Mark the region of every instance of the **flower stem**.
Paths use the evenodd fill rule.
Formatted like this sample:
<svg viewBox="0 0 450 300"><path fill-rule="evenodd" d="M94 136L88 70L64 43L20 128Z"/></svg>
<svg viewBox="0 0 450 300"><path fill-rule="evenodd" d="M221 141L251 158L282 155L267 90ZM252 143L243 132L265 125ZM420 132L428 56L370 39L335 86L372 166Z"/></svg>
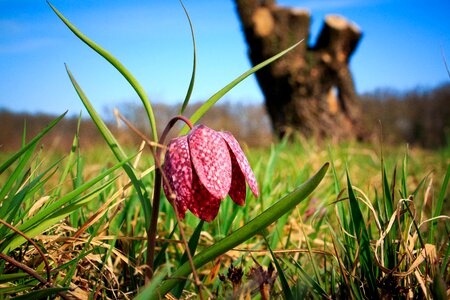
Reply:
<svg viewBox="0 0 450 300"><path fill-rule="evenodd" d="M156 148L156 153L151 152L154 156L156 168L155 173L154 191L153 198L152 213L150 222L149 227L147 231L147 268L145 278L145 284L147 285L150 281L153 275L153 266L154 262L155 248L157 228L157 224L159 212L160 202L161 186L163 173L162 172L160 160L161 154L161 147ZM164 130L161 136L160 141L161 144L164 144L166 136L178 120L184 121L192 130L193 126L189 119L183 116L179 115L174 117L169 121Z"/></svg>
<svg viewBox="0 0 450 300"><path fill-rule="evenodd" d="M164 141L167 135L171 129L175 124L178 120L180 120L186 123L192 130L193 126L190 120L187 118L181 115L177 115L170 120L164 130L161 136L160 141L161 144L164 144Z"/></svg>

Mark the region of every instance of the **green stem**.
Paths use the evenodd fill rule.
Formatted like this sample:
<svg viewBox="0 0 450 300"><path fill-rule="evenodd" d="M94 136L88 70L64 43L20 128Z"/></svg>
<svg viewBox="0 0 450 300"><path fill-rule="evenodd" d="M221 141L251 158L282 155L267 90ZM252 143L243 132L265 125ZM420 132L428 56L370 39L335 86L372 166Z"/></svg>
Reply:
<svg viewBox="0 0 450 300"><path fill-rule="evenodd" d="M156 148L156 154L154 155L156 168L155 173L155 180L153 200L152 213L150 221L149 228L147 232L147 269L145 279L146 286L149 283L153 275L153 266L154 262L155 248L157 228L157 223L159 214L160 200L162 177L163 176L161 166L160 160L161 152L161 147ZM186 117L179 115L172 118L168 123L163 132L161 136L160 143L163 144L167 135L172 128L178 120L182 120L192 129L193 125Z"/></svg>

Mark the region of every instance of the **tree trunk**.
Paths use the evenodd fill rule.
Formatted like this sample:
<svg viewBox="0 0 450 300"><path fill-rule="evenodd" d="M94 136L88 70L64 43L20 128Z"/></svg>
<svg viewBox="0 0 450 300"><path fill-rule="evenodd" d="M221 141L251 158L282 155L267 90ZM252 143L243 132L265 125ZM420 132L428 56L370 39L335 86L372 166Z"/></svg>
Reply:
<svg viewBox="0 0 450 300"><path fill-rule="evenodd" d="M318 137L332 136L339 139L361 136L358 124L359 106L348 62L361 37L359 28L342 17L334 15L327 16L324 25L314 46L308 47L311 16L306 10L295 9L276 5L275 1L247 0L235 0L238 12L249 48L249 56L253 66L284 50L303 38L304 42L280 59L257 72L256 76L265 98L265 103L275 132L281 137L289 130L297 130L306 135Z"/></svg>

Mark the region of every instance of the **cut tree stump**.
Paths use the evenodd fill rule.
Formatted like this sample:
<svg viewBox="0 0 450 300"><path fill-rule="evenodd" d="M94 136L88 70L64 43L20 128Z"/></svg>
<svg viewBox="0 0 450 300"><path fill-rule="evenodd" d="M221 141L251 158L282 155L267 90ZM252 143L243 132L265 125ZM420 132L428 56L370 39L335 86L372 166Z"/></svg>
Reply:
<svg viewBox="0 0 450 300"><path fill-rule="evenodd" d="M356 94L352 75L349 68L349 61L363 35L357 26L339 15L327 15L323 27L314 46L309 46L311 16L307 10L278 6L275 1L247 0L235 0L238 12L249 49L249 56L253 66L284 50L304 38L304 42L283 57L266 67L256 72L258 83L265 97L265 104L275 132L281 137L291 130L299 131L306 136L323 137L333 137L337 139L359 138L363 135L358 124L360 110Z"/></svg>

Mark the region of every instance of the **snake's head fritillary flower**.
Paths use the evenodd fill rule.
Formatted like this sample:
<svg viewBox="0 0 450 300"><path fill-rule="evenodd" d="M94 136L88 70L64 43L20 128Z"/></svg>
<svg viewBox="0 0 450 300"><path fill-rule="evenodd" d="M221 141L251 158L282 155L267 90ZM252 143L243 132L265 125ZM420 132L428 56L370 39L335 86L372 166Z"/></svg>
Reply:
<svg viewBox="0 0 450 300"><path fill-rule="evenodd" d="M256 179L245 155L238 143L231 133L213 130L203 125L197 125L187 135L172 139L168 145L163 169L166 179L163 184L165 194L171 203L176 206L179 216L183 219L187 208L200 219L210 222L217 216L221 201L229 194L234 202L241 206L245 205L246 181L255 197L259 196L258 188Z"/></svg>

